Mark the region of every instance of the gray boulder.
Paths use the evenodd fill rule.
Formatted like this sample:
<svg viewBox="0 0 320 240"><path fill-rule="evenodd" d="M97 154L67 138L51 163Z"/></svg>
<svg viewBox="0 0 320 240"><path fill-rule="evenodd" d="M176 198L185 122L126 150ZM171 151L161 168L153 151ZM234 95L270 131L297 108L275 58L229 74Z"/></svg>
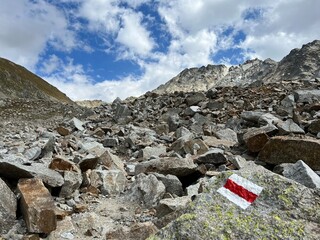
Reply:
<svg viewBox="0 0 320 240"><path fill-rule="evenodd" d="M312 188L320 188L320 177L306 164L301 160L300 160L293 164L287 165L284 167L283 174L284 176L302 184L307 187Z"/></svg>
<svg viewBox="0 0 320 240"><path fill-rule="evenodd" d="M135 202L142 203L148 208L154 207L158 205L159 201L161 200L165 193L165 185L160 181L153 175L146 175L142 173L137 176L136 175L136 180L132 183L131 188L128 190L127 195L128 200L131 201Z"/></svg>
<svg viewBox="0 0 320 240"><path fill-rule="evenodd" d="M185 213L162 229L154 236L149 239L164 239L168 240L175 239L262 239L319 239L320 220L320 198L319 191L314 190L281 176L273 173L262 167L249 162L247 166L239 171L229 172L223 172L219 176L211 178L203 194L198 195L193 203L189 205ZM225 181L234 173L264 188L257 199L245 210L242 209L216 191L227 182Z"/></svg>
<svg viewBox="0 0 320 240"><path fill-rule="evenodd" d="M183 195L183 191L182 184L178 178L178 177L168 174L169 175L165 175L157 173L153 173L153 175L157 177L158 181L159 180L164 184L166 188L166 192L171 194L174 195L181 196Z"/></svg>
<svg viewBox="0 0 320 240"><path fill-rule="evenodd" d="M164 157L166 158L155 159L137 164L135 168L135 174L137 175L141 173L149 173L154 172L162 174L169 174L174 175L178 177L186 176L193 173L197 171L197 164L196 166L191 158L184 158Z"/></svg>
<svg viewBox="0 0 320 240"><path fill-rule="evenodd" d="M14 224L14 221L16 217L17 203L16 197L14 194L2 179L0 177L0 193L1 191L0 198L0 235L7 232L11 229Z"/></svg>

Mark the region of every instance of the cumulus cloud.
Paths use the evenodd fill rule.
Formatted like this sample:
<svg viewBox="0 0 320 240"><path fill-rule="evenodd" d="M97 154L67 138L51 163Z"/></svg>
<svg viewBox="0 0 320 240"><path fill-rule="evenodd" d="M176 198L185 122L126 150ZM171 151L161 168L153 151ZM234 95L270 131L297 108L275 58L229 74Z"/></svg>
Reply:
<svg viewBox="0 0 320 240"><path fill-rule="evenodd" d="M299 47L304 43L320 38L320 20L318 12L320 0L280 0L276 1L236 0L163 0L159 1L141 0L61 0L58 4L48 0L22 0L18 1L0 0L0 48L2 56L32 69L36 65L40 67L34 70L73 99L101 99L110 102L118 96L123 99L131 95L137 96L166 82L185 68L194 67L215 63L213 60L217 53L236 48L244 55L234 57L221 57L220 62L228 62L231 58L238 59L258 57L262 59L269 58L280 60L293 48ZM104 54L108 60L112 57L114 61L131 61L140 68L141 75L129 74L125 76L110 78L103 76L96 82L90 68L90 61L79 63L71 53L77 47L86 52ZM96 44L81 38L87 36L100 44ZM54 51L69 52L63 57ZM63 11L58 5L63 3L68 5ZM145 11L149 6L153 10Z"/></svg>
<svg viewBox="0 0 320 240"><path fill-rule="evenodd" d="M17 1L5 0L1 0L0 17L0 42L1 56L9 59L28 68L33 69L38 61L40 56L44 51L48 44L51 44L64 50L70 50L77 45L74 33L68 29L68 21L59 9L42 0L36 1L23 0Z"/></svg>
<svg viewBox="0 0 320 240"><path fill-rule="evenodd" d="M131 53L140 55L145 56L149 54L153 48L154 44L153 40L150 36L150 33L143 27L142 22L142 15L132 12L122 16L123 23L123 27L120 28L116 41L120 43L128 49Z"/></svg>

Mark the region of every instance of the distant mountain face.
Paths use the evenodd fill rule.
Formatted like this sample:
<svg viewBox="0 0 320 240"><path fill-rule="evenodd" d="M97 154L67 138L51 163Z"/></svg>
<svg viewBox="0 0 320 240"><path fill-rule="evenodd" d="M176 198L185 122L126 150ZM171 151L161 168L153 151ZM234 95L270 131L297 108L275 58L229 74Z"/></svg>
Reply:
<svg viewBox="0 0 320 240"><path fill-rule="evenodd" d="M33 99L38 99L58 101L59 102L71 103L73 101L55 87L51 85L41 78L32 73L23 67L3 58L0 58L0 99L14 99L19 98L32 100Z"/></svg>
<svg viewBox="0 0 320 240"><path fill-rule="evenodd" d="M316 40L301 47L301 49L294 49L285 57L279 62L268 59L263 61L258 59L249 60L244 63L237 66L228 67L224 65L209 65L205 67L186 69L165 84L161 85L153 91L159 94L170 93L177 91L189 92L206 91L212 87L235 86L246 86L253 83L272 82L276 82L280 80L288 80L307 79L320 78L320 40Z"/></svg>

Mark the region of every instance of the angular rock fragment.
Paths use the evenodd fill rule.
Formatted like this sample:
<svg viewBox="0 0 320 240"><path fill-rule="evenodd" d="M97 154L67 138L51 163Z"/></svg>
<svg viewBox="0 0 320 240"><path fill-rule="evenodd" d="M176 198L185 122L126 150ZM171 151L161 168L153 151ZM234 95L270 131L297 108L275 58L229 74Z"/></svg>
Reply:
<svg viewBox="0 0 320 240"><path fill-rule="evenodd" d="M65 136L70 135L71 132L70 131L68 128L62 126L58 126L56 129L56 130L61 136Z"/></svg>
<svg viewBox="0 0 320 240"><path fill-rule="evenodd" d="M92 170L90 176L90 185L99 189L103 195L118 195L125 190L127 182L127 181L126 177L122 171L116 170Z"/></svg>
<svg viewBox="0 0 320 240"><path fill-rule="evenodd" d="M223 150L218 148L216 148L210 150L204 154L199 156L198 157L195 161L196 163L201 164L222 164L227 162L227 159L225 155Z"/></svg>
<svg viewBox="0 0 320 240"><path fill-rule="evenodd" d="M103 146L106 147L115 147L119 145L119 142L117 138L111 137L106 137L103 142Z"/></svg>
<svg viewBox="0 0 320 240"><path fill-rule="evenodd" d="M320 170L320 158L319 160L320 152L320 140L311 139L307 138L291 137L281 136L275 136L277 137L272 137L260 152L258 158L262 161L268 163L277 165L283 163L294 163L298 161L298 160L302 160L310 167L315 171Z"/></svg>
<svg viewBox="0 0 320 240"><path fill-rule="evenodd" d="M215 136L220 139L225 140L236 143L238 142L237 133L232 130L228 128L224 129L222 129L214 133Z"/></svg>
<svg viewBox="0 0 320 240"><path fill-rule="evenodd" d="M15 195L1 178L0 179L0 235L7 232L11 229L14 224L14 220L16 219L17 201Z"/></svg>
<svg viewBox="0 0 320 240"><path fill-rule="evenodd" d="M206 97L202 92L198 92L193 94L192 94L187 97L186 100L187 105L190 106L195 105L202 101L206 99Z"/></svg>
<svg viewBox="0 0 320 240"><path fill-rule="evenodd" d="M294 164L285 166L283 172L283 176L284 176L291 179L296 181L305 186L311 188L320 188L320 177L307 165L301 160L299 160Z"/></svg>
<svg viewBox="0 0 320 240"><path fill-rule="evenodd" d="M288 134L292 133L299 134L303 134L305 133L303 129L298 126L292 119L289 119L284 122L279 122L275 125L278 127L280 134Z"/></svg>
<svg viewBox="0 0 320 240"><path fill-rule="evenodd" d="M84 123L80 120L74 117L70 122L71 126L76 129L80 131L84 131L84 126L83 128Z"/></svg>
<svg viewBox="0 0 320 240"><path fill-rule="evenodd" d="M316 89L312 90L298 90L294 91L294 97L296 102L301 103L311 103L320 100L320 90L315 90Z"/></svg>
<svg viewBox="0 0 320 240"><path fill-rule="evenodd" d="M159 180L164 184L166 188L166 192L171 194L174 195L181 196L183 195L183 191L182 184L178 178L176 176L168 174L169 175L165 175L157 173L152 173L153 175L157 177L158 181Z"/></svg>
<svg viewBox="0 0 320 240"><path fill-rule="evenodd" d="M62 176L57 172L48 168L43 164L39 163L32 163L32 165L23 165L19 163L15 162L9 162L4 159L2 161L0 158L0 176L2 176L9 179L13 179L17 180L21 178L29 178L36 177L42 179L44 183L52 187L58 187L63 185L64 181Z"/></svg>
<svg viewBox="0 0 320 240"><path fill-rule="evenodd" d="M152 156L156 157L160 157L159 156L166 153L166 147L162 145L159 145L155 147L148 147L148 146L141 150L140 151L138 156L142 158L143 160L147 160L151 158Z"/></svg>
<svg viewBox="0 0 320 240"><path fill-rule="evenodd" d="M269 125L259 128L252 128L248 129L246 133L243 136L243 140L248 148L251 152L259 152L269 140L269 135L271 135L278 130L277 129L274 125Z"/></svg>
<svg viewBox="0 0 320 240"><path fill-rule="evenodd" d="M138 175L137 174L136 178L128 192L128 197L131 201L136 202L141 202L148 208L157 206L160 200L161 200L165 193L165 185L160 181L153 175L146 175L142 173Z"/></svg>
<svg viewBox="0 0 320 240"><path fill-rule="evenodd" d="M320 119L319 119L312 121L308 128L308 130L310 133L317 134L320 132Z"/></svg>
<svg viewBox="0 0 320 240"><path fill-rule="evenodd" d="M178 177L186 176L193 173L197 171L197 164L196 166L191 158L184 158L164 157L166 158L154 159L144 162L137 164L135 168L135 174L137 175L141 173L149 173L156 172L162 174L169 174L174 175Z"/></svg>
<svg viewBox="0 0 320 240"><path fill-rule="evenodd" d="M172 198L168 198L160 200L159 204L156 209L157 211L157 217L160 218L172 212L184 209L185 207L186 209L187 204L191 202L191 198L188 196L182 196L184 197Z"/></svg>
<svg viewBox="0 0 320 240"><path fill-rule="evenodd" d="M34 178L32 179L20 179L18 185L18 189L21 194L21 208L23 215L25 221L29 232L38 233L47 233L47 234L56 229L57 223L55 212L55 207L53 199L47 189L42 183L41 179Z"/></svg>

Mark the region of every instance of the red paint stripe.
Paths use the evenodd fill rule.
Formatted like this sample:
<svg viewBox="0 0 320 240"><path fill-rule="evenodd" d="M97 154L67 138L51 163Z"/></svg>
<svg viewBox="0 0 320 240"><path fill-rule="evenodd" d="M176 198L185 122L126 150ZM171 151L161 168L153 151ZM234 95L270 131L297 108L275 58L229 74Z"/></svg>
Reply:
<svg viewBox="0 0 320 240"><path fill-rule="evenodd" d="M228 179L225 185L223 186L235 194L243 198L247 201L251 203L255 201L255 199L259 196L249 191L245 188L240 185L239 185L233 181L229 179Z"/></svg>

